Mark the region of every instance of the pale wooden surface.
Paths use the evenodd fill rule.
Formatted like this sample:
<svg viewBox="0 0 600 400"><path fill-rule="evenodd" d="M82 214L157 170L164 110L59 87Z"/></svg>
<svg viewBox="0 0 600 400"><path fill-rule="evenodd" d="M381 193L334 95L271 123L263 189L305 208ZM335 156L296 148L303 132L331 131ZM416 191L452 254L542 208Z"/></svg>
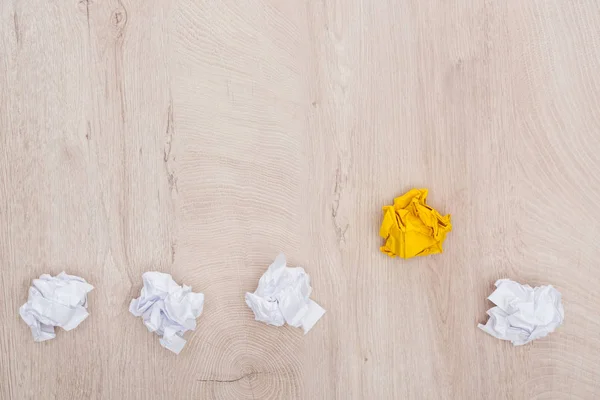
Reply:
<svg viewBox="0 0 600 400"><path fill-rule="evenodd" d="M270 0L81 0L2 0L0 4L0 395L1 399L594 399L600 398L600 173L600 17L598 1ZM503 276L532 284L552 283L563 293L567 323L550 337L517 349L475 329L484 320L493 281ZM142 271L161 269L206 295L206 309L181 356L172 355L126 310L130 299L139 293ZM378 253L380 207L413 186L430 188L430 204L453 215L454 226L443 255L405 262ZM329 311L307 337L299 329L268 327L255 322L243 299L279 250L294 264L305 266L313 281L313 297ZM35 343L17 313L33 277L62 270L85 277L97 287L89 299L91 317L78 328L44 344Z"/></svg>

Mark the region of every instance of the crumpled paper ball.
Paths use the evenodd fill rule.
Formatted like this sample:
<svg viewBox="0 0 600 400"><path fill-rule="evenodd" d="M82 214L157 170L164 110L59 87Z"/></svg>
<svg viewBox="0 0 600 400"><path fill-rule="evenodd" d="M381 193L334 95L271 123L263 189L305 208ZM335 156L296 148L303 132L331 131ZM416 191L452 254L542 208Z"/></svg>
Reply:
<svg viewBox="0 0 600 400"><path fill-rule="evenodd" d="M479 329L499 339L511 341L514 346L520 346L536 339L544 337L558 328L564 322L564 311L561 294L551 285L541 286L533 288L508 279L500 279L495 284L496 290L487 298L497 306L488 310L489 319L485 325L478 324Z"/></svg>
<svg viewBox="0 0 600 400"><path fill-rule="evenodd" d="M422 256L444 252L442 246L447 234L452 228L450 215L443 216L437 211L426 204L428 189L413 189L402 196L395 198L393 205L383 207L384 215L379 235L387 241L380 249L384 253L392 257L398 256L405 259L417 256Z"/></svg>
<svg viewBox="0 0 600 400"><path fill-rule="evenodd" d="M252 293L246 293L245 298L247 304L255 314L255 319L270 325L281 326L286 322L291 326L303 328L305 334L309 332L319 319L325 314L325 309L309 298L312 291L309 276L302 267L287 267L285 255L279 254L260 279L256 291Z"/></svg>
<svg viewBox="0 0 600 400"><path fill-rule="evenodd" d="M34 279L30 288L28 300L19 310L20 316L30 327L34 341L40 342L52 339L56 336L54 327L60 327L67 331L74 329L89 316L87 309L87 294L95 288L83 278L62 272L54 277L44 273L38 279Z"/></svg>
<svg viewBox="0 0 600 400"><path fill-rule="evenodd" d="M150 332L154 332L160 336L159 344L178 355L187 342L183 337L188 330L196 330L196 320L203 311L204 297L202 293L192 292L192 288L186 285L181 286L173 280L171 274L153 271L143 273L143 286L139 297L131 301L129 310L134 316L143 318L144 324Z"/></svg>

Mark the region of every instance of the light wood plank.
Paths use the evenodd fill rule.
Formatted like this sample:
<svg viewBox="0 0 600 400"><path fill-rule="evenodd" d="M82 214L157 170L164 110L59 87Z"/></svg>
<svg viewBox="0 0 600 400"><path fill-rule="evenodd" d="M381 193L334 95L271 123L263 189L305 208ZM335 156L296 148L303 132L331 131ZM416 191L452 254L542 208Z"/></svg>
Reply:
<svg viewBox="0 0 600 400"><path fill-rule="evenodd" d="M0 8L0 399L118 399L594 399L600 397L599 237L600 153L600 15L595 1L472 1L362 0L291 2L279 0L87 0L67 2L6 0ZM484 299L501 276L535 285L551 283L563 293L567 323L549 337L516 349L475 329L491 304ZM139 293L143 271L162 270L206 295L206 308L180 357L170 354L127 310L130 299ZM380 207L412 187L429 187L431 205L453 215L454 228L441 255L404 262L379 253ZM327 308L327 314L306 337L299 329L269 327L256 322L243 300L279 250L286 253L291 264L304 266L312 277L314 299ZM17 313L32 278L62 270L83 276L96 286L89 299L91 317L73 332L59 331L56 340L35 344Z"/></svg>

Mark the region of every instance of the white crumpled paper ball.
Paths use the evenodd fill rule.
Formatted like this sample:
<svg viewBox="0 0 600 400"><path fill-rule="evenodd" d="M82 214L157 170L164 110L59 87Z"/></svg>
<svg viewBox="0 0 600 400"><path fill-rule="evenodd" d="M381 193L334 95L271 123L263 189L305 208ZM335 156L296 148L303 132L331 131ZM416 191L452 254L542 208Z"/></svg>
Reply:
<svg viewBox="0 0 600 400"><path fill-rule="evenodd" d="M284 254L279 254L260 279L255 293L246 293L245 298L247 304L255 314L255 319L270 325L281 326L286 322L291 326L303 328L305 334L309 332L320 318L325 314L325 310L310 298L311 291L310 278L303 268L297 267L287 267Z"/></svg>
<svg viewBox="0 0 600 400"><path fill-rule="evenodd" d="M523 285L508 279L502 279L495 282L496 290L487 298L497 306L488 310L489 319L485 325L479 324L478 327L487 333L499 339L510 341L516 346L522 345L534 340L545 336L552 332L564 322L564 311L561 299L561 294L551 285L532 288L528 285Z"/></svg>

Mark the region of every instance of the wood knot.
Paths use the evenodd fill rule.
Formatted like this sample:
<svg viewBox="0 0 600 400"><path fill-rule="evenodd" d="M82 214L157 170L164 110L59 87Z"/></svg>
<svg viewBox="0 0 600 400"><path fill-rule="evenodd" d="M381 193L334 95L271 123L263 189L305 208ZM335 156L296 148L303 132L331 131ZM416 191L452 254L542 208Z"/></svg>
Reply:
<svg viewBox="0 0 600 400"><path fill-rule="evenodd" d="M123 7L119 7L112 12L111 17L111 23L117 33L117 37L121 37L123 35L125 27L127 23L128 18L127 17L127 10Z"/></svg>
<svg viewBox="0 0 600 400"><path fill-rule="evenodd" d="M89 9L91 1L89 0L79 0L77 3L77 7L80 13L87 16L89 15Z"/></svg>

